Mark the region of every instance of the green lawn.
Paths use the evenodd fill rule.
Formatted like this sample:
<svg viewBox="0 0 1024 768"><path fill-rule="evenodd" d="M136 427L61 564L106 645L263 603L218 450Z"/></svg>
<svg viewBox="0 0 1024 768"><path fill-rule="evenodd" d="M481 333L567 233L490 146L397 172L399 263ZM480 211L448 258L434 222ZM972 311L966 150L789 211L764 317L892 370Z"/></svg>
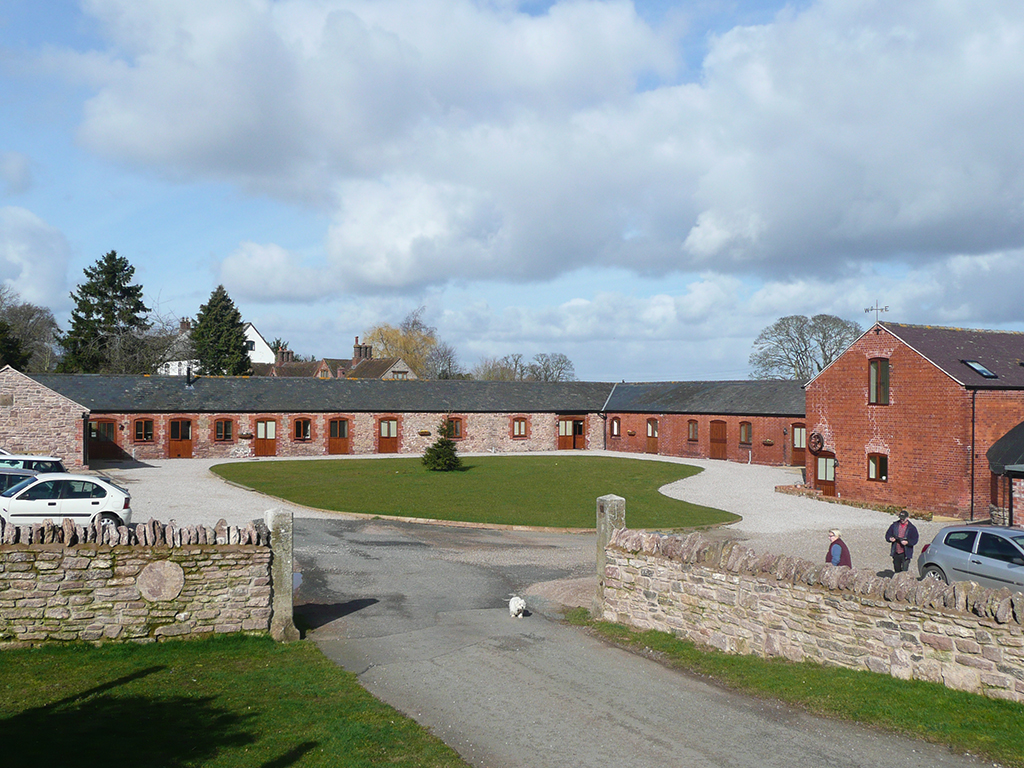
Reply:
<svg viewBox="0 0 1024 768"><path fill-rule="evenodd" d="M723 511L673 500L657 492L662 485L696 474L701 469L679 464L610 457L561 455L557 456L504 456L463 458L464 470L453 472L431 472L424 467L419 457L390 459L248 462L217 465L212 470L226 479L302 505L336 511L483 523L578 528L595 528L595 498L612 493L626 498L626 522L629 527L665 530L713 525L735 521L738 517Z"/></svg>
<svg viewBox="0 0 1024 768"><path fill-rule="evenodd" d="M148 645L56 646L27 650L4 650L0 656L0 763L9 767L63 765L111 768L202 766L206 768L416 766L467 766L458 755L427 731L362 690L355 677L330 663L312 643L276 644L268 639L231 637L202 641L170 642Z"/></svg>
<svg viewBox="0 0 1024 768"><path fill-rule="evenodd" d="M786 702L820 715L861 723L952 747L957 751L986 756L1006 766L1024 767L1024 745L1020 742L1024 727L1024 708L1019 704L952 690L936 683L900 680L887 675L776 659L768 660L754 656L732 655L701 647L664 632L635 630L622 625L591 620L586 609L575 609L566 616L570 623L584 625L614 643L636 650L652 651L670 665L710 679L742 693Z"/></svg>

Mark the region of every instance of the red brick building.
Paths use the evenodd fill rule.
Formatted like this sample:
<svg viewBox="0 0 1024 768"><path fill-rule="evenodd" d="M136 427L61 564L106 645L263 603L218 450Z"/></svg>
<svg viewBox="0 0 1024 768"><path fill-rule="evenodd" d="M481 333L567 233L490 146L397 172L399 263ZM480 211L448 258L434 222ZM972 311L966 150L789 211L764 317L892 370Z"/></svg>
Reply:
<svg viewBox="0 0 1024 768"><path fill-rule="evenodd" d="M807 477L823 494L884 505L891 505L973 520L988 518L990 502L999 503L999 484L990 471L986 453L995 442L1024 419L1024 334L911 325L879 322L859 338L839 358L805 385L808 438Z"/></svg>
<svg viewBox="0 0 1024 768"><path fill-rule="evenodd" d="M772 465L805 465L805 396L800 382L776 380L748 380L716 382L616 383L605 407L605 441L607 449L634 452Z"/></svg>

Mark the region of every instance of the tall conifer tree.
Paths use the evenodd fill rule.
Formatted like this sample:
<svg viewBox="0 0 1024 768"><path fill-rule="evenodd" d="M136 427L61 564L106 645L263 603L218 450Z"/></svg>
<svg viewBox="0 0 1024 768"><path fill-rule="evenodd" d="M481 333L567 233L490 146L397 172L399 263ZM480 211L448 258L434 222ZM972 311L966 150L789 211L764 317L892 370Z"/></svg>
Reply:
<svg viewBox="0 0 1024 768"><path fill-rule="evenodd" d="M76 304L71 313L71 324L68 332L60 336L59 343L63 350L63 358L59 367L61 372L106 373L151 373L154 365L145 336L151 325L147 319L148 309L142 299L142 286L131 283L135 270L128 260L111 251L83 271L87 279L70 295Z"/></svg>
<svg viewBox="0 0 1024 768"><path fill-rule="evenodd" d="M244 375L250 372L251 367L241 314L223 286L219 285L212 293L208 302L201 306L191 337L193 351L199 363L200 372L209 375Z"/></svg>

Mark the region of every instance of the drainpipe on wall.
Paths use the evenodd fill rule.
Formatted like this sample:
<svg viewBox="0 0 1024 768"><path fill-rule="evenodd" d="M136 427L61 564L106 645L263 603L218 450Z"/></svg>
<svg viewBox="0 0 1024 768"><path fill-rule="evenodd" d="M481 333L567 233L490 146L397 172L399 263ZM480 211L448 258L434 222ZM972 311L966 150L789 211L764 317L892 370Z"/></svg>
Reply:
<svg viewBox="0 0 1024 768"><path fill-rule="evenodd" d="M970 513L970 521L974 522L975 502L975 448L976 426L976 401L977 389L972 390L972 425L970 454L971 464L971 490Z"/></svg>

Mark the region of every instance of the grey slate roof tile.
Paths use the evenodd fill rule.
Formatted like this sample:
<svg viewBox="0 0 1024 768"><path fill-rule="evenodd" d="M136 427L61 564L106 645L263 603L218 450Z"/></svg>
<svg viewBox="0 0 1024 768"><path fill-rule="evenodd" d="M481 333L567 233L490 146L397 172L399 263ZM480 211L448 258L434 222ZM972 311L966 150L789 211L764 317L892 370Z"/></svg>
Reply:
<svg viewBox="0 0 1024 768"><path fill-rule="evenodd" d="M196 377L188 387L185 377L129 376L89 374L32 374L34 380L97 413L397 412L474 413L503 412L583 414L606 410L614 412L691 413L804 416L804 393L798 381L763 381L636 383L565 382L555 383L447 380L443 381L398 381L263 377Z"/></svg>
<svg viewBox="0 0 1024 768"><path fill-rule="evenodd" d="M805 416L805 394L801 382L784 380L743 380L738 381L700 382L625 383L617 384L606 408L608 412L720 414L724 415Z"/></svg>
<svg viewBox="0 0 1024 768"><path fill-rule="evenodd" d="M879 326L890 332L925 357L959 383L969 388L988 389L1024 389L1024 333L953 328L880 322ZM962 360L976 360L997 375L995 379L986 378L964 364Z"/></svg>

